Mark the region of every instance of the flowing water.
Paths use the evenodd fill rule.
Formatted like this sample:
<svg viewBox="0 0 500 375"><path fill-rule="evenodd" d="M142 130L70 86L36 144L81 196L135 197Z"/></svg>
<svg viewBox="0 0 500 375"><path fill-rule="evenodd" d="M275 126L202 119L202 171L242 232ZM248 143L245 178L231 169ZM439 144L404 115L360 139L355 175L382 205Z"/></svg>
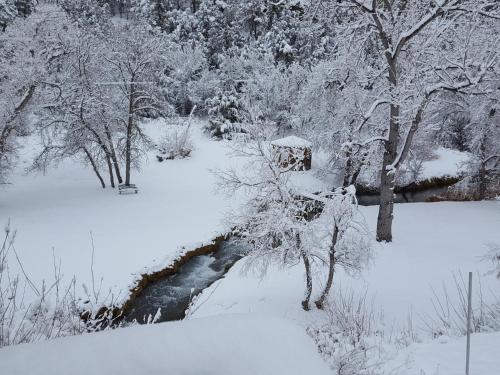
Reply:
<svg viewBox="0 0 500 375"><path fill-rule="evenodd" d="M149 316L153 317L161 308L161 315L158 322L183 319L191 299L214 282L222 278L232 265L242 258L245 250L244 246L233 239L223 241L214 254L195 256L180 268L176 274L157 280L146 286L142 292L134 301L132 306L125 315L125 320L129 322L136 320L140 323L146 322Z"/></svg>

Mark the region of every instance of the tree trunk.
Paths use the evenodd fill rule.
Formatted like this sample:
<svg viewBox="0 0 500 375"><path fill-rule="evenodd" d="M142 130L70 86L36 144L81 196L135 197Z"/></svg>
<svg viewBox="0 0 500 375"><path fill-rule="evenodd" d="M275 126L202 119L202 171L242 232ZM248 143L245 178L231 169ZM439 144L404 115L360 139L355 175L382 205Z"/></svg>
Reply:
<svg viewBox="0 0 500 375"><path fill-rule="evenodd" d="M478 195L479 200L483 200L486 198L487 188L487 179L486 164L485 162L481 162L481 163L478 175L479 183L479 187L478 191L479 197Z"/></svg>
<svg viewBox="0 0 500 375"><path fill-rule="evenodd" d="M198 8L198 0L191 0L191 9L193 14L197 12Z"/></svg>
<svg viewBox="0 0 500 375"><path fill-rule="evenodd" d="M113 171L113 167L109 155L106 155L106 159L109 173L110 183L112 188L115 188L114 176Z"/></svg>
<svg viewBox="0 0 500 375"><path fill-rule="evenodd" d="M84 147L82 148L91 164L93 169L101 184L102 188L105 188L106 186L104 181L92 156L88 150L88 149Z"/></svg>
<svg viewBox="0 0 500 375"><path fill-rule="evenodd" d="M119 165L116 154L115 148L113 144L113 140L108 126L106 124L104 125L106 136L108 141L108 145L110 152L111 160L112 160L115 171L116 176L119 184L120 184L124 181L123 180L121 176Z"/></svg>
<svg viewBox="0 0 500 375"><path fill-rule="evenodd" d="M351 180L352 172L351 174L352 166L352 159L353 155L352 151L348 151L346 154L346 161L345 165L344 172L343 186L345 187L350 185L351 184Z"/></svg>
<svg viewBox="0 0 500 375"><path fill-rule="evenodd" d="M398 105L391 105L391 114L389 135L389 139L385 143L385 148L382 168L381 172L380 189L380 203L377 224L377 241L381 241L392 242L392 228L393 214L394 198L395 176L395 170L391 167L396 159L397 155L399 132L399 113L400 109Z"/></svg>
<svg viewBox="0 0 500 375"><path fill-rule="evenodd" d="M128 117L126 133L126 141L125 154L126 158L125 163L126 161L125 170L125 185L130 187L130 181L131 159L131 149L132 135L134 123L133 121L134 103L133 104L134 98L133 94L134 90L134 86L133 82L134 78L132 75L131 80L129 98L129 102Z"/></svg>
<svg viewBox="0 0 500 375"><path fill-rule="evenodd" d="M305 253L303 251L302 256L306 273L306 289L305 298L302 302L302 306L304 310L309 311L310 309L309 305L312 292L312 279L309 259Z"/></svg>
<svg viewBox="0 0 500 375"><path fill-rule="evenodd" d="M393 165L397 157L398 146L399 142L400 112L400 104L394 101L398 99L394 97L397 91L397 87L398 83L397 74L398 65L396 60L387 56L389 75L389 80L391 84L392 102L390 109L389 131L388 140L383 143L385 148L381 173L380 186L380 203L377 224L377 233L376 237L379 242L383 241L392 242L392 228L394 200L395 172Z"/></svg>
<svg viewBox="0 0 500 375"><path fill-rule="evenodd" d="M312 277L310 263L308 256L302 248L302 246L299 234L296 234L296 239L297 245L301 249L300 253L303 260L306 274L306 286L305 297L301 304L305 311L309 311L310 307L309 305L312 292Z"/></svg>
<svg viewBox="0 0 500 375"><path fill-rule="evenodd" d="M315 303L318 309L323 309L324 303L330 292L331 288L333 284L333 280L335 268L335 248L338 238L338 234L339 232L338 227L335 223L332 240L329 251L329 270L328 279L325 287L319 299Z"/></svg>

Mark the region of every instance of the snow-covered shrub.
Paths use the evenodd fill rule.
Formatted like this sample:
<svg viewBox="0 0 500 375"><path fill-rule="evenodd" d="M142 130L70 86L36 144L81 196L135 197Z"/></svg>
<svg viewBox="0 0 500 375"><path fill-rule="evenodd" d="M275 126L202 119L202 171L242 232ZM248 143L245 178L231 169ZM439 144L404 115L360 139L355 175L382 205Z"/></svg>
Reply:
<svg viewBox="0 0 500 375"><path fill-rule="evenodd" d="M500 175L498 181L495 179L490 179L485 194L482 194L480 190L480 181L474 174L470 175L470 168L466 172L466 176L460 181L449 187L446 192L440 194L436 198L441 201L478 201L484 199L493 199L500 194Z"/></svg>
<svg viewBox="0 0 500 375"><path fill-rule="evenodd" d="M424 171L424 162L437 158L433 151L430 143L420 141L412 147L405 161L399 170L398 170L396 182L398 186L404 186L421 181L420 180Z"/></svg>
<svg viewBox="0 0 500 375"><path fill-rule="evenodd" d="M320 353L330 365L336 375L373 375L382 373L381 366L385 361L386 354L383 347L384 343L381 327L381 318L374 308L373 301L368 300L366 292L358 294L349 289L345 290L338 288L325 306L323 319L317 320L321 323L310 326L308 332L316 343Z"/></svg>
<svg viewBox="0 0 500 375"><path fill-rule="evenodd" d="M190 126L189 124L182 126L174 126L168 130L166 135L163 137L158 146L157 160L161 162L165 160L181 159L184 158L189 157L193 149L193 144L190 135Z"/></svg>

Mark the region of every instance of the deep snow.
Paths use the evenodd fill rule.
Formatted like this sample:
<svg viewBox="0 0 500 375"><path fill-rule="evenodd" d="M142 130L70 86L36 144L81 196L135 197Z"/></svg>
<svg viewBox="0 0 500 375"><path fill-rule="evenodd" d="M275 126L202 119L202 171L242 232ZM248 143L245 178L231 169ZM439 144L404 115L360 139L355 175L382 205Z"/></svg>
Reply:
<svg viewBox="0 0 500 375"><path fill-rule="evenodd" d="M487 250L486 243L500 243L500 202L434 203L397 204L395 208L394 243L376 245L374 264L358 279L351 279L340 271L335 274L334 289L351 290L358 295L367 292L367 301L372 301L375 312L382 313L382 324L388 336L406 328L410 311L413 322L413 329L423 343L411 345L394 358L393 347L385 358L388 362L384 367L384 373L396 375L451 375L463 373L465 346L464 340L460 338L432 340L425 322L429 316L434 317L433 290L442 297L442 287L446 284L451 302L458 300L452 276L474 271L474 285L473 304L477 306L479 283L486 301L500 295L500 282L492 275L485 275L492 265L479 260ZM305 312L301 310L300 305L304 289L303 265L298 265L286 270L271 268L266 277L262 280L251 274L242 274L243 259L223 279L204 291L197 299L191 316L195 318L233 313L266 314L296 321L305 328L322 317L319 311ZM496 353L500 347L500 335L474 334L471 366L476 374L487 375L499 374L500 358ZM361 207L373 233L376 223L377 207ZM315 285L316 296L321 285Z"/></svg>
<svg viewBox="0 0 500 375"><path fill-rule="evenodd" d="M313 374L317 375L330 374L328 367L322 360L316 351L313 342L299 326L282 319L252 315L234 315L135 327L81 336L58 339L47 342L9 347L0 350L0 370L3 375L96 375L109 374L132 375L274 375L280 374L295 375Z"/></svg>

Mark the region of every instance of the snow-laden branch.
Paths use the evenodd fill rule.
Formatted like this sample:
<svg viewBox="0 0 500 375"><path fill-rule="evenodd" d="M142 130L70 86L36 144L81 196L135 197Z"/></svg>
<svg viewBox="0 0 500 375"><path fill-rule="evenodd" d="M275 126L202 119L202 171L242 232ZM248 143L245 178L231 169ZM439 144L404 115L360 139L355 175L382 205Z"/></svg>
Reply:
<svg viewBox="0 0 500 375"><path fill-rule="evenodd" d="M378 107L379 106L383 104L390 104L390 101L383 99L379 99L375 101L374 101L369 109L362 117L362 121L356 130L358 132L360 132L364 126L372 116L375 111Z"/></svg>
<svg viewBox="0 0 500 375"><path fill-rule="evenodd" d="M423 98L417 108L415 116L413 117L411 125L407 133L402 147L393 163L387 167L387 170L391 171L399 168L406 158L409 152L414 136L418 129L423 119L424 111L426 107L433 97L435 95L441 92L447 91L454 92L460 92L466 88L478 85L484 78L486 74L492 65L494 61L492 58L487 64L483 64L480 71L475 78L467 76L467 79L461 83L456 85L452 85L442 82L428 88L425 93Z"/></svg>

